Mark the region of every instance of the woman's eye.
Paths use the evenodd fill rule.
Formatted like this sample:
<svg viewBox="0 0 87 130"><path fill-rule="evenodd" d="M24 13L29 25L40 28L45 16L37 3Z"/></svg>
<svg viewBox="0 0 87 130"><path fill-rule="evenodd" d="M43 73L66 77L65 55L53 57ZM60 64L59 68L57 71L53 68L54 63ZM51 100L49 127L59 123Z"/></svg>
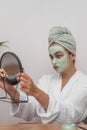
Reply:
<svg viewBox="0 0 87 130"><path fill-rule="evenodd" d="M63 56L62 54L60 55L56 55L55 57L59 59Z"/></svg>
<svg viewBox="0 0 87 130"><path fill-rule="evenodd" d="M49 55L51 56L49 56L51 60L53 60L53 56Z"/></svg>

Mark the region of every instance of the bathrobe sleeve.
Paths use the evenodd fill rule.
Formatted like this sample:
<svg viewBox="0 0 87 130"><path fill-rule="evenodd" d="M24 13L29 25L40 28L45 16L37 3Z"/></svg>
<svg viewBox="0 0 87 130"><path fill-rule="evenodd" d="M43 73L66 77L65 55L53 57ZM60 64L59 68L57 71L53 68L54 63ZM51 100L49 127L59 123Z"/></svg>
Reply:
<svg viewBox="0 0 87 130"><path fill-rule="evenodd" d="M11 104L10 114L13 116L24 119L24 120L28 121L32 120L33 117L36 116L36 110L38 102L36 101L34 97L30 96L28 97L29 99L27 100L30 100L26 103L19 103L19 105L18 105L14 103ZM25 93L24 95L21 91L20 94L20 98L21 100L25 100Z"/></svg>
<svg viewBox="0 0 87 130"><path fill-rule="evenodd" d="M86 83L82 82L82 83L77 85L77 88L76 86L74 87L73 88L70 92L69 94L67 91L67 98L61 98L57 99L51 94L53 93L49 94L49 100L48 109L45 111L40 105L37 110L37 114L41 117L42 121L42 123L46 123L44 124L51 123L64 123L62 124L67 123L78 123L85 117L83 117L85 113L85 111L87 108L87 81ZM65 93L62 93L62 97L64 94ZM87 116L87 112L86 115L84 116ZM73 94L70 94L71 93Z"/></svg>
<svg viewBox="0 0 87 130"><path fill-rule="evenodd" d="M14 103L11 104L10 114L13 116L15 116L23 119L27 121L29 121L33 119L33 117L38 116L40 117L41 116L37 115L37 112L40 106L42 108L38 101L33 97L31 96L27 96L29 97L29 101L26 103L19 103L19 105L18 105ZM43 87L46 86L48 86L49 82L49 78L46 78L50 76L48 76L41 78L41 81L40 79L37 85L37 87L38 87L44 91L47 92L47 87ZM24 100L25 98L25 94L24 93L20 91L20 100Z"/></svg>

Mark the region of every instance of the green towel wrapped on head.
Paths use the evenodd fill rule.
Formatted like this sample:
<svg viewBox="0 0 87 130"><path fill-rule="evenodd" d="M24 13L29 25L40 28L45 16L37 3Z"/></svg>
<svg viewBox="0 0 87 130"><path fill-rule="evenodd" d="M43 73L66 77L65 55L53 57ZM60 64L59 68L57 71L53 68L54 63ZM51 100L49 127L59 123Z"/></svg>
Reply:
<svg viewBox="0 0 87 130"><path fill-rule="evenodd" d="M76 43L74 38L71 32L65 27L60 27L56 26L56 27L51 28L49 33L48 42L49 42L49 46L53 43L55 42L58 43L64 47L70 52L74 55L76 55Z"/></svg>

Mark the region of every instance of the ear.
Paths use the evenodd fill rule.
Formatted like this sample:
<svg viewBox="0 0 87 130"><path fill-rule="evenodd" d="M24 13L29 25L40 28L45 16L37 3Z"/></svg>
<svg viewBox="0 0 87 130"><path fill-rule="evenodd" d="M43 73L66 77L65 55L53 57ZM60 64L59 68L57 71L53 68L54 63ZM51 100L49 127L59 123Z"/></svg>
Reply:
<svg viewBox="0 0 87 130"><path fill-rule="evenodd" d="M75 55L71 54L70 53L71 60L74 61L75 61L76 57Z"/></svg>

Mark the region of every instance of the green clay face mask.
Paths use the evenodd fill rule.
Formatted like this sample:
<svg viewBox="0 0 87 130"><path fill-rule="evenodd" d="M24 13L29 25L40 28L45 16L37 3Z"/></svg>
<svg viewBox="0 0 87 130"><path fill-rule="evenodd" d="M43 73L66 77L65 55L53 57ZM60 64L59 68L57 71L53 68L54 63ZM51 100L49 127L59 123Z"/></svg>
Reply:
<svg viewBox="0 0 87 130"><path fill-rule="evenodd" d="M63 70L64 70L68 67L69 63L68 59L68 55L66 51L62 46L56 46L58 45L54 46L49 47L48 51L49 49L49 53L51 60L51 62L54 68L57 72L63 72Z"/></svg>

